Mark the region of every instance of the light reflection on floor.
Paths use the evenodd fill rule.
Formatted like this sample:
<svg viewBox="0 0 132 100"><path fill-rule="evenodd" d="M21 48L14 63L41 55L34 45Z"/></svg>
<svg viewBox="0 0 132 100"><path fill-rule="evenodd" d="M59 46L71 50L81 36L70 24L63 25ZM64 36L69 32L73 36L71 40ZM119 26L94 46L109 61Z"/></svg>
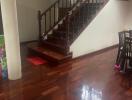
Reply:
<svg viewBox="0 0 132 100"><path fill-rule="evenodd" d="M86 85L85 84L82 88L82 95L81 96L82 100L102 100L102 92L100 91L95 90L95 89L90 87Z"/></svg>

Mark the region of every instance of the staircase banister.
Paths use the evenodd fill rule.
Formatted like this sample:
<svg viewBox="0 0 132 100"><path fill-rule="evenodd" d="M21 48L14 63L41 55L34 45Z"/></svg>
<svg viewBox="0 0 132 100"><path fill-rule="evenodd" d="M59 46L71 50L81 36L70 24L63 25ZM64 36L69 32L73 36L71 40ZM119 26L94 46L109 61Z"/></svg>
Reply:
<svg viewBox="0 0 132 100"><path fill-rule="evenodd" d="M62 23L64 19L65 21L65 17L66 19L68 15L68 24L70 20L75 14L76 16L76 13L80 12L80 8L83 3L97 3L101 2L99 3L103 2L101 3L105 4L110 0L72 0L76 2L71 2L71 0L69 0L70 3L68 7L68 4L67 6L68 0L61 0L57 0L52 4L43 12L39 11L38 15L39 25L39 39L40 41L42 36L43 38L41 39L45 39L45 38L49 33L50 32L62 21ZM65 11L62 11L62 14L59 18L57 14L59 13L58 10L59 8L60 12L62 8L62 10L64 9ZM42 24L42 18L44 18L43 21L44 19L43 23L45 24ZM44 30L42 33L42 28L44 26ZM64 2L65 4L65 1L66 1L66 5L63 5ZM60 7L60 4L62 4L62 7ZM53 14L52 12L53 10Z"/></svg>
<svg viewBox="0 0 132 100"><path fill-rule="evenodd" d="M75 1L71 7L70 5L70 10L67 10L67 12L65 12L65 16L63 16L63 17L59 19L58 20L58 21L53 24L48 30L44 29L47 31L43 32L44 34L43 35L44 38L58 23L62 20L63 20L64 17L65 18L69 13L68 12L73 9L73 8L77 6L78 3L82 1L83 0L76 0L76 3ZM57 3L59 4L61 1L62 0L58 0L56 1L49 7L43 12L42 13L39 9L38 13L39 12L38 16L39 15L38 19L39 17L38 21L39 19L39 27L42 27L41 26L41 21L43 16L47 16L45 15L49 12L47 11L51 11L49 10L52 9L54 6L54 9ZM43 33L40 33L41 32L43 31L40 31L39 29L39 34L41 35ZM69 0L65 0L67 1ZM40 29L42 28L38 28ZM63 3L63 0L62 1ZM59 8L59 5L58 6ZM45 28L46 28L46 27L45 26Z"/></svg>
<svg viewBox="0 0 132 100"><path fill-rule="evenodd" d="M103 8L109 0L55 0L53 4L49 5L51 6L43 12L44 11L38 11L38 16L39 34L39 39L38 43L41 44L38 46L43 46L49 52L50 52L49 50L54 51L62 55L66 56L70 54L70 47L72 44L79 36L84 30L84 29L88 27L88 26ZM44 53L42 50L40 56L42 55L42 58ZM34 52L38 52L40 51L36 49L32 49L36 51ZM48 59L47 55L47 51L46 54L45 52L46 56ZM38 44L36 45L37 47L38 45ZM50 53L48 53L48 54L52 54ZM43 50L45 51L45 49ZM54 60L54 57L53 58ZM60 58L59 59L60 61Z"/></svg>

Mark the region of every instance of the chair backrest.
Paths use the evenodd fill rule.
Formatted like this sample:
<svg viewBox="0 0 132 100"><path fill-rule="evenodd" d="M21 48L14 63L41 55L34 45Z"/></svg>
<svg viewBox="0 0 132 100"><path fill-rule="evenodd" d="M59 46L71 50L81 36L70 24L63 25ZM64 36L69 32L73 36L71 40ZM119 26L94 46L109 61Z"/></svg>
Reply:
<svg viewBox="0 0 132 100"><path fill-rule="evenodd" d="M129 30L130 37L132 37L132 30Z"/></svg>
<svg viewBox="0 0 132 100"><path fill-rule="evenodd" d="M119 45L120 47L124 45L125 39L125 37L132 37L132 30L128 30L130 31L123 31L119 32Z"/></svg>
<svg viewBox="0 0 132 100"><path fill-rule="evenodd" d="M125 57L129 58L130 60L132 57L132 37L125 37L124 50Z"/></svg>
<svg viewBox="0 0 132 100"><path fill-rule="evenodd" d="M126 32L122 31L118 33L119 35L119 47L123 46L124 44L125 37L125 33Z"/></svg>

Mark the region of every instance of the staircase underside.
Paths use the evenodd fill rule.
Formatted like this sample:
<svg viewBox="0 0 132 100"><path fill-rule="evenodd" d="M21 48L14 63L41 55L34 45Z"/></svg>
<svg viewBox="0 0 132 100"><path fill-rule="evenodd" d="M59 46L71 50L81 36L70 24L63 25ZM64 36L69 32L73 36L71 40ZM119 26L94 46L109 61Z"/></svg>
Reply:
<svg viewBox="0 0 132 100"><path fill-rule="evenodd" d="M70 53L66 55L62 53L56 51L47 47L42 45L41 43L37 42L31 42L33 43L29 43L27 46L29 50L30 55L38 56L43 58L47 60L52 63L58 64L63 63L72 59L72 53Z"/></svg>

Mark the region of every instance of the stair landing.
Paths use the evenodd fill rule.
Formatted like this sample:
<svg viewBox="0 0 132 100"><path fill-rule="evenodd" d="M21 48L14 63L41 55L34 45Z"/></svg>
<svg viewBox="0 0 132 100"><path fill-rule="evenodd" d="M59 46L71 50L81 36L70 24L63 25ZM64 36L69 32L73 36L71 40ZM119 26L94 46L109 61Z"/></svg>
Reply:
<svg viewBox="0 0 132 100"><path fill-rule="evenodd" d="M29 55L34 55L39 56L49 61L50 62L56 63L57 64L62 63L68 61L72 59L72 53L70 53L67 55L62 54L53 50L43 46L38 42L31 42L33 43L29 43L27 46L29 50Z"/></svg>

